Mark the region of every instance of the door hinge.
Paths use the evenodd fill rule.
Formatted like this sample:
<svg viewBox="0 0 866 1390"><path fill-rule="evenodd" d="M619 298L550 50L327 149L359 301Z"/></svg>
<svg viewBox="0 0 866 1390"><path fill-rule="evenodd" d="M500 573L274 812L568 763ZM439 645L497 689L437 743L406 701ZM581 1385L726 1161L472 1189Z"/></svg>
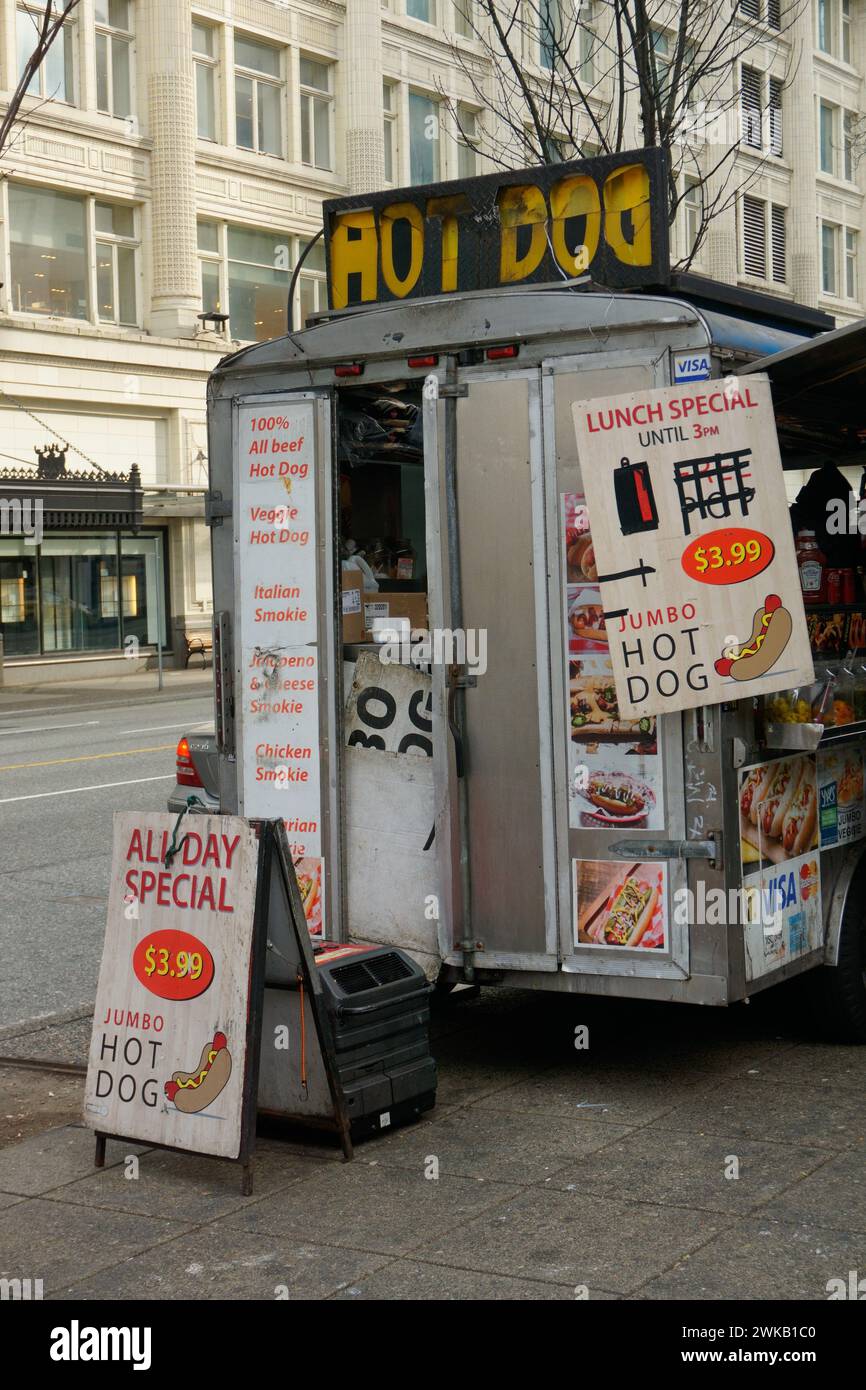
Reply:
<svg viewBox="0 0 866 1390"><path fill-rule="evenodd" d="M207 526L212 527L221 525L223 518L232 517L232 504L231 499L223 499L222 494L219 490L213 490L205 493L205 521Z"/></svg>

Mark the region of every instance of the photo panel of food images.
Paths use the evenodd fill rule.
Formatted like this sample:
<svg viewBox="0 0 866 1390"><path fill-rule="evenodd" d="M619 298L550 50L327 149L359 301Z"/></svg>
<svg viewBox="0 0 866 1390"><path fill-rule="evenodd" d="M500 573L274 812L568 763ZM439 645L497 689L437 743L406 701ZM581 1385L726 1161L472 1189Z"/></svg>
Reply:
<svg viewBox="0 0 866 1390"><path fill-rule="evenodd" d="M569 824L572 829L615 827L661 829L664 825L662 762L658 752L655 717L627 719L620 717L608 645L602 601L585 498L581 494L565 493L562 498L566 609L565 647L568 675L569 783Z"/></svg>

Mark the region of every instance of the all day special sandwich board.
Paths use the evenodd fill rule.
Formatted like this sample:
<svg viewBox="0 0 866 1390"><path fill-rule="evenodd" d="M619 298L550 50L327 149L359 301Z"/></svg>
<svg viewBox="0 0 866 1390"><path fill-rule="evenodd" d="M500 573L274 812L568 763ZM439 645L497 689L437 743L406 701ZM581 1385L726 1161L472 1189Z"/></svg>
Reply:
<svg viewBox="0 0 866 1390"><path fill-rule="evenodd" d="M814 673L789 516L768 378L756 374L744 382L730 378L575 402L572 407L611 661L621 716L633 719L754 696L813 682Z"/></svg>
<svg viewBox="0 0 866 1390"><path fill-rule="evenodd" d="M107 1136L240 1161L244 1166L244 1192L250 1192L263 1014L265 951L270 938L277 943L287 971L283 988L305 991L313 1023L309 1067L322 1070L321 1096L327 1098L311 1121L338 1130L349 1158L348 1124L304 914L283 825L215 815L192 815L183 822L168 813L116 812L111 884L85 1091L84 1118L97 1135L97 1166L102 1166ZM306 1053L308 1043L300 1036L285 1039L287 1065Z"/></svg>

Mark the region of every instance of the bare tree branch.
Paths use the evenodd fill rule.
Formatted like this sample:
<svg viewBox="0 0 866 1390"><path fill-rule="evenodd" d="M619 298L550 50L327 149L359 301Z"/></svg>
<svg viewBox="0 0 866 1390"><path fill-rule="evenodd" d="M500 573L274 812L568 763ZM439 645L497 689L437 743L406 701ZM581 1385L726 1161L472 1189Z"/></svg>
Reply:
<svg viewBox="0 0 866 1390"><path fill-rule="evenodd" d="M35 45L23 68L18 84L0 121L0 158L6 153L12 130L19 117L22 105L32 81L44 61L67 19L78 4L80 0L44 0L43 4L27 11L33 22Z"/></svg>

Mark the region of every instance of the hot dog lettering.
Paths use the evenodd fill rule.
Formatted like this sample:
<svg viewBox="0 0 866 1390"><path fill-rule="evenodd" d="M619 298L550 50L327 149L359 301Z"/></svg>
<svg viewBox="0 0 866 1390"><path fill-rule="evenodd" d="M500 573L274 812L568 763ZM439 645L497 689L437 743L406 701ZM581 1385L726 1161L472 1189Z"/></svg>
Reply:
<svg viewBox="0 0 866 1390"><path fill-rule="evenodd" d="M769 595L763 607L755 611L751 635L745 643L724 649L722 655L715 663L715 669L720 676L729 677L737 681L753 680L767 673L783 653L792 634L793 624L791 615L782 605L781 599L776 595Z"/></svg>

